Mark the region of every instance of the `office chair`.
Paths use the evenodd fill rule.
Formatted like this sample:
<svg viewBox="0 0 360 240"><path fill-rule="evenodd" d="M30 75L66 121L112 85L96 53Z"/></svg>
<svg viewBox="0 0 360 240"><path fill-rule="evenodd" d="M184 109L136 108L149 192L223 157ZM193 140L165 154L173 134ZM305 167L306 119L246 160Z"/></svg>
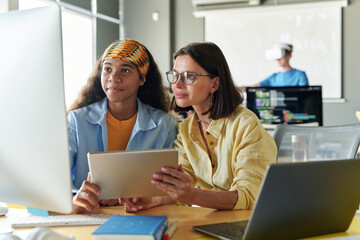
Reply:
<svg viewBox="0 0 360 240"><path fill-rule="evenodd" d="M278 163L285 162L292 162L292 142L293 136L306 136L307 154L307 160L309 161L313 160L346 159L350 159L355 158L360 142L360 123L356 124L334 126L324 126L314 127L308 126L308 127L292 125L278 125L275 129L273 136L278 149L277 161Z"/></svg>

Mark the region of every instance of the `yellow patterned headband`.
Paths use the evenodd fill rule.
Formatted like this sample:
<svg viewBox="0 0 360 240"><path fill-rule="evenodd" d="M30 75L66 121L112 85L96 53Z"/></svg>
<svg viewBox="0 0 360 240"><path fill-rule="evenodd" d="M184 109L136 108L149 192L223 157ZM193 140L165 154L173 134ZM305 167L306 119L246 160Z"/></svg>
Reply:
<svg viewBox="0 0 360 240"><path fill-rule="evenodd" d="M144 81L146 80L146 76L149 66L149 57L145 48L142 44L130 39L120 39L122 40L117 40L112 43L105 51L103 55L102 60L103 61L110 58L122 60L130 62L135 64Z"/></svg>

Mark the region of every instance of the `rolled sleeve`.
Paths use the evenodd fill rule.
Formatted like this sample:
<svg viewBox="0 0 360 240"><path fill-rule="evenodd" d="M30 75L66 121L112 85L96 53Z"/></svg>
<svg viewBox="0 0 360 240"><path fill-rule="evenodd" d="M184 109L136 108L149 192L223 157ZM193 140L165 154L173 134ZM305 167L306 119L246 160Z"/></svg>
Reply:
<svg viewBox="0 0 360 240"><path fill-rule="evenodd" d="M239 143L235 146L234 153L233 172L234 178L230 190L238 190L238 200L234 208L235 209L252 209L259 191L262 179L264 175L267 165L275 163L276 155L277 153L274 141L270 135L263 129L261 125L256 125L249 123L247 129L241 133L242 138L239 139Z"/></svg>

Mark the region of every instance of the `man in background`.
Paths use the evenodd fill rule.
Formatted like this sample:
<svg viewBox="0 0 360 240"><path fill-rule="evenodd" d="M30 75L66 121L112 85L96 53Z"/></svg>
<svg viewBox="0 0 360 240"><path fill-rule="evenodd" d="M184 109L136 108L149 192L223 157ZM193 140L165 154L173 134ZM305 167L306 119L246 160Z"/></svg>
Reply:
<svg viewBox="0 0 360 240"><path fill-rule="evenodd" d="M308 80L305 72L291 67L290 63L290 59L292 56L292 52L293 48L291 44L284 43L280 43L275 45L272 49L266 51L266 58L270 60L276 60L276 61L280 68L280 71L269 76L269 77L257 84L251 85L251 87L275 87L298 86L308 86ZM246 86L237 87L238 90L245 92L246 90Z"/></svg>

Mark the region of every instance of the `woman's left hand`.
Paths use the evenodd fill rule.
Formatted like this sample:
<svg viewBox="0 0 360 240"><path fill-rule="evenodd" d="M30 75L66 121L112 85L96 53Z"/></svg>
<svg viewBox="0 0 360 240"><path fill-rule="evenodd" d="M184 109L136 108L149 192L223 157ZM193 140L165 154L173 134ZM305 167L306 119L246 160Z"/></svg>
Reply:
<svg viewBox="0 0 360 240"><path fill-rule="evenodd" d="M189 176L185 174L181 164L179 164L178 169L167 167L163 167L161 172L154 173L151 183L157 186L161 190L169 195L173 199L181 203L187 204L191 204L194 198L195 190L191 185L191 181Z"/></svg>

